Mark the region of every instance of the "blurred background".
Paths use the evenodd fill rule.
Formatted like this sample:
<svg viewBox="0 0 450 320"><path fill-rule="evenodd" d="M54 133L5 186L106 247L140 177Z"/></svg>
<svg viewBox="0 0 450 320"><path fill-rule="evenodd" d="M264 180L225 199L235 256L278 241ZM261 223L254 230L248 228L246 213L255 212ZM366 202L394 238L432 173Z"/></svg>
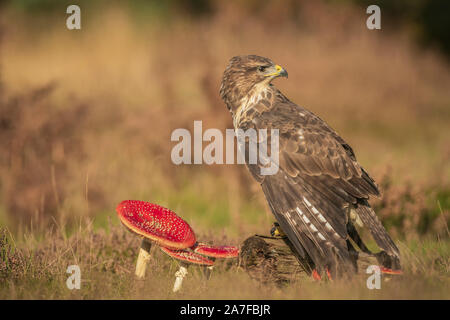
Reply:
<svg viewBox="0 0 450 320"><path fill-rule="evenodd" d="M201 232L222 232L242 240L254 232L267 234L273 221L260 187L252 180L244 165L173 165L169 156L175 143L170 141L172 130L179 128L193 129L193 120L203 120L203 128L232 129L231 117L218 94L222 73L232 55L256 54L268 57L289 70L289 79L277 80L274 84L293 101L313 111L335 128L353 147L360 162L382 187L384 196L371 202L392 234L397 238L448 237L450 198L450 2L437 0L393 1L259 1L180 0L160 1L81 1L18 0L0 2L0 226L5 226L19 238L27 232L40 233L55 223L70 230L87 221L97 228L106 228L108 223L119 224L114 209L124 199L146 200L171 208ZM81 30L68 30L66 9L71 3L81 6ZM371 3L381 6L381 30L368 30L366 9Z"/></svg>

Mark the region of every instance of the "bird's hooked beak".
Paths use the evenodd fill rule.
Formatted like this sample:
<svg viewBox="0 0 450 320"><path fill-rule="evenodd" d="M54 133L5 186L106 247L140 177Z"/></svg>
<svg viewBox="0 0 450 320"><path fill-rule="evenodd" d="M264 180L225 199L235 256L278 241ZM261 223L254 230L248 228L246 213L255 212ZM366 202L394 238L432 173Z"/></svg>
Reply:
<svg viewBox="0 0 450 320"><path fill-rule="evenodd" d="M278 65L275 65L268 70L269 73L264 76L274 78L277 77L288 77L288 73L285 69Z"/></svg>

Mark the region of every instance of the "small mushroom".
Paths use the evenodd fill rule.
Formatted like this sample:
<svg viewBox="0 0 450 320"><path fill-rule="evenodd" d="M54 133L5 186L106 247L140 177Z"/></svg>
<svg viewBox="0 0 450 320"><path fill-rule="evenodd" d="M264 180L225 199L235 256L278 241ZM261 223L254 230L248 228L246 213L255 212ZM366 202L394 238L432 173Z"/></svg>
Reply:
<svg viewBox="0 0 450 320"><path fill-rule="evenodd" d="M206 267L206 277L209 279L214 266L214 262L216 258L236 258L239 254L239 248L232 246L214 246L201 243L196 243L192 248L179 250L175 250L161 246L161 250L170 256L180 261L180 268L175 274L176 278L173 289L173 293L180 290L184 277L188 274L187 269L189 264L194 264Z"/></svg>
<svg viewBox="0 0 450 320"><path fill-rule="evenodd" d="M150 257L151 242L170 249L183 249L193 246L196 242L195 235L189 224L175 214L175 213L168 209L155 204L136 200L124 200L116 208L120 221L130 230L143 238L139 252L137 261L135 274L140 279L144 278L147 264Z"/></svg>
<svg viewBox="0 0 450 320"><path fill-rule="evenodd" d="M206 257L187 249L181 250L175 250L164 247L161 247L161 250L170 256L180 261L180 266L179 270L175 274L176 278L173 289L173 292L177 292L181 288L184 277L187 275L187 268L189 264L194 264L206 266L212 266L214 263L214 261L209 259Z"/></svg>
<svg viewBox="0 0 450 320"><path fill-rule="evenodd" d="M203 243L196 243L194 247L193 248L194 252L213 258L234 258L238 257L239 253L239 249L237 247L233 246L216 246L210 245Z"/></svg>
<svg viewBox="0 0 450 320"><path fill-rule="evenodd" d="M239 249L234 246L216 246L210 245L203 243L196 243L193 248L194 252L207 256L213 260L214 262L216 258L226 259L233 258L237 258L239 255ZM206 275L208 279L210 278L214 265L206 267Z"/></svg>

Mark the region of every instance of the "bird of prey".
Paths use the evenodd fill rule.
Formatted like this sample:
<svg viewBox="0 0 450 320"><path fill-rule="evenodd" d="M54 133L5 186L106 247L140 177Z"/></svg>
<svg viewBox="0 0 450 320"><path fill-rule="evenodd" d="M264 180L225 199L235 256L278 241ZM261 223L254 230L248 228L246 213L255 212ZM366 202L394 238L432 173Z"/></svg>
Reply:
<svg viewBox="0 0 450 320"><path fill-rule="evenodd" d="M391 260L395 267L399 268L399 250L394 243L370 206L368 201L369 197L380 195L377 185L357 161L352 148L324 121L310 111L292 102L271 83L276 77L287 77L287 71L267 58L255 55L233 57L224 71L220 94L232 116L235 129L249 130L267 129L267 141L269 141L271 129L278 129L279 139L278 172L270 175L262 175L260 168L265 165L260 162L251 164L246 157L246 164L251 174L261 185L269 206L281 228L291 242L297 256L310 262L312 271L337 276L355 270L355 243L362 252L371 253L364 244L356 231L355 224L368 228L377 244Z"/></svg>

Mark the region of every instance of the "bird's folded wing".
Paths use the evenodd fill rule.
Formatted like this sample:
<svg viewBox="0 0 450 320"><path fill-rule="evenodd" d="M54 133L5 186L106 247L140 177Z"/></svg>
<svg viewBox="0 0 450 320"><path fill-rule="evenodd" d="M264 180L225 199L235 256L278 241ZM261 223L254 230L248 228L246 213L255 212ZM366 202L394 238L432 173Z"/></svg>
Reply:
<svg viewBox="0 0 450 320"><path fill-rule="evenodd" d="M265 164L248 165L251 173L261 183L272 210L277 217L284 231L294 233L289 238L298 239L310 255L324 255L327 248L334 248L345 256L347 233L346 227L348 219L345 208L351 204L355 204L361 199L367 199L372 195L378 196L379 192L373 180L357 162L352 150L338 134L318 117L307 111L294 105L289 105L275 108L260 115L256 120L243 124L243 128L267 129L267 141L258 140L261 145L266 143L271 151L271 129L279 129L279 138L278 171L275 175L261 176L261 169ZM273 156L270 161L277 161ZM320 252L313 253L314 249Z"/></svg>

